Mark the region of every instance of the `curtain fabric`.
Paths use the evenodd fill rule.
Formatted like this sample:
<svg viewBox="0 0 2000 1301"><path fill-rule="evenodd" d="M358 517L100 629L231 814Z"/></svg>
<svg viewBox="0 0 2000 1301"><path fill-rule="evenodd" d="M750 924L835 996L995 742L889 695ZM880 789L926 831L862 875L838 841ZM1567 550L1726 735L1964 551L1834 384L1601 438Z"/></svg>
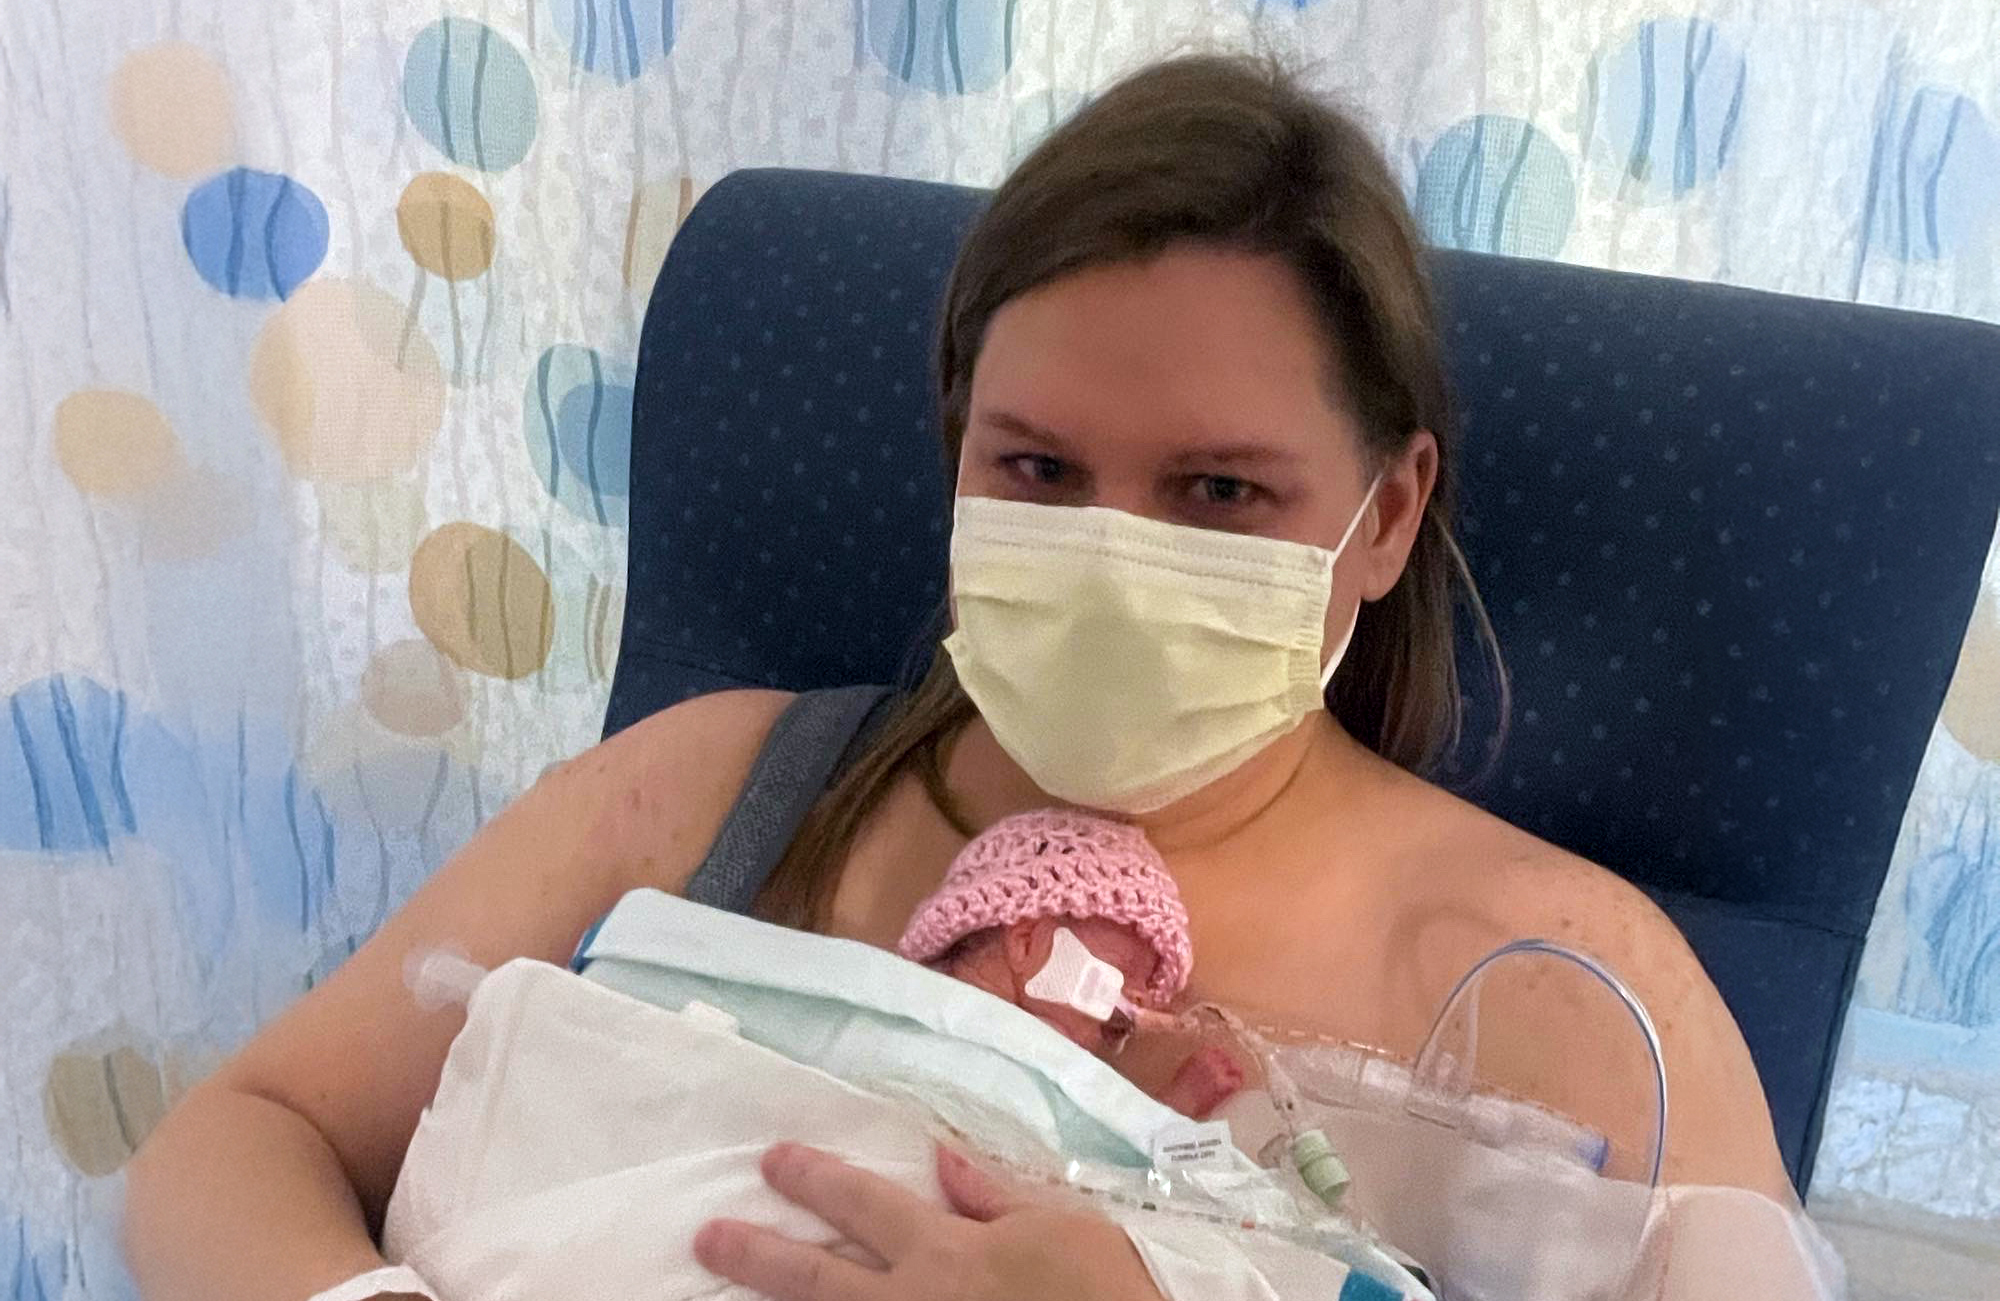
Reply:
<svg viewBox="0 0 2000 1301"><path fill-rule="evenodd" d="M647 292L678 224L706 186L734 168L780 163L989 185L1053 123L1132 66L1184 49L1266 49L1364 115L1435 243L2000 319L2000 8L1975 0L1422 0L8 0L0 9L0 1018L0 1278L16 1298L130 1296L113 1240L123 1161L180 1091L341 960L496 808L596 735L619 637L633 359ZM1882 902L1819 1167L1821 1189L1885 1197L1954 1217L2000 1216L2000 837L2000 613L1981 604Z"/></svg>

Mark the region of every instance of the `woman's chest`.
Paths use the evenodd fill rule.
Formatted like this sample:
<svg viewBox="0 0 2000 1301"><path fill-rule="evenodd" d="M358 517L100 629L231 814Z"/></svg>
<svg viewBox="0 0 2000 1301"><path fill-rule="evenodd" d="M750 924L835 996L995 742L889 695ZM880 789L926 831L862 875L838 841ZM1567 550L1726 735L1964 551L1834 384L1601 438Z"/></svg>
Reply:
<svg viewBox="0 0 2000 1301"><path fill-rule="evenodd" d="M1265 849L1254 863L1185 859L1175 870L1190 917L1194 963L1186 1003L1210 1002L1228 1009L1275 1040L1324 1039L1364 1046L1413 1060L1455 985L1480 958L1521 935L1505 901L1487 883L1440 854L1384 852L1378 840L1359 851L1340 847L1331 835ZM1192 1045L1168 1041L1134 1057L1127 1072L1149 1088L1177 1067Z"/></svg>
<svg viewBox="0 0 2000 1301"><path fill-rule="evenodd" d="M950 863L968 841L932 804L919 782L904 779L891 786L875 813L864 823L851 846L833 896L827 930L831 934L893 949L918 904L939 886Z"/></svg>
<svg viewBox="0 0 2000 1301"><path fill-rule="evenodd" d="M1189 1010L1212 1003L1272 1042L1310 1036L1378 1046L1399 1052L1412 1051L1424 1033L1422 1003L1399 980L1388 935L1396 928L1392 917L1374 915L1351 899L1327 899L1297 892L1247 899L1232 891L1207 892L1196 883L1186 892L1194 957L1191 979L1179 1005ZM1202 1028L1185 1032L1154 1032L1136 1037L1119 1063L1120 1070L1149 1092L1159 1094L1198 1048L1215 1045L1232 1054L1255 1084L1260 1069L1218 1018L1196 1018Z"/></svg>
<svg viewBox="0 0 2000 1301"><path fill-rule="evenodd" d="M1461 880L1449 866L1416 853L1348 848L1357 842L1305 828L1297 835L1228 846L1226 852L1168 853L1167 862L1188 911L1194 962L1182 1005L1211 1001L1276 1032L1327 1037L1414 1055L1452 984L1478 957L1511 938L1474 881ZM833 900L829 931L892 949L917 906L938 884L967 839L938 812L917 781L893 785L852 846ZM1133 1046L1120 1066L1146 1087L1162 1084L1195 1043L1162 1038Z"/></svg>
<svg viewBox="0 0 2000 1301"><path fill-rule="evenodd" d="M1426 1030L1443 996L1471 962L1509 937L1480 891L1437 862L1364 849L1329 849L1324 842L1301 836L1299 843L1263 848L1254 862L1193 858L1174 867L1189 917L1195 960L1189 998L1213 1001L1304 1031L1376 1042L1391 1049Z"/></svg>

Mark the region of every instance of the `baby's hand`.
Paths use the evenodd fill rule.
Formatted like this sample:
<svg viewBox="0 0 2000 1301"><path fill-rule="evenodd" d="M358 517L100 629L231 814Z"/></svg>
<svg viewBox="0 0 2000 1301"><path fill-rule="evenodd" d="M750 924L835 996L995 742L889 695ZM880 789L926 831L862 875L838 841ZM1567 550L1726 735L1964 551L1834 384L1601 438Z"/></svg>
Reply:
<svg viewBox="0 0 2000 1301"><path fill-rule="evenodd" d="M1190 1054L1161 1095L1159 1101L1194 1120L1204 1120L1242 1088L1245 1078L1244 1068L1227 1049L1218 1045L1207 1045Z"/></svg>

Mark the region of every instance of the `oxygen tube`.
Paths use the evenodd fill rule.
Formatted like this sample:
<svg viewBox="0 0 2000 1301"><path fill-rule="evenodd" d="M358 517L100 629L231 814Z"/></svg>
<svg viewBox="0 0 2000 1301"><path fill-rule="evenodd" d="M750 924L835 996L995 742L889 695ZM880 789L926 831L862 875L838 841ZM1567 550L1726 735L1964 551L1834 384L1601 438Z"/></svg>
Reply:
<svg viewBox="0 0 2000 1301"><path fill-rule="evenodd" d="M1583 971L1625 1008L1647 1052L1653 1107L1649 1152L1642 1154L1645 1183L1659 1186L1669 1108L1664 1063L1657 1030L1643 1005L1621 979L1592 957L1548 940L1529 937L1502 946L1473 965L1454 986L1439 1011L1413 1065L1406 1066L1367 1050L1341 1044L1349 1052L1369 1058L1370 1089L1383 1103L1400 1094L1396 1103L1413 1115L1464 1133L1470 1140L1494 1147L1528 1146L1559 1153L1600 1174L1610 1157L1608 1138L1544 1109L1478 1091L1474 1079L1478 991L1492 968L1510 959L1552 959ZM1307 1093L1284 1066L1276 1046L1231 1011L1212 1003L1201 1003L1175 1014L1121 1006L1118 1013L1136 1030L1188 1033L1219 1025L1248 1057L1261 1064L1270 1097L1284 1131L1284 1153L1309 1191L1330 1209L1339 1210L1352 1182L1348 1171L1324 1129L1305 1123ZM1267 1147L1266 1163L1276 1154Z"/></svg>
<svg viewBox="0 0 2000 1301"><path fill-rule="evenodd" d="M1301 1100L1297 1085L1279 1062L1274 1047L1239 1017L1220 1005L1204 1002L1179 1013L1156 1012L1127 1006L1119 1009L1136 1030L1198 1032L1210 1023L1219 1025L1246 1055L1257 1061L1263 1069L1266 1087L1285 1129L1290 1163L1308 1190L1329 1209L1339 1211L1352 1178L1322 1128L1300 1126Z"/></svg>
<svg viewBox="0 0 2000 1301"><path fill-rule="evenodd" d="M1485 956L1460 978L1438 1013L1416 1061L1409 1111L1451 1125L1467 1108L1468 1099L1475 1097L1473 1072L1477 1043L1478 996L1481 984L1494 967L1510 959L1550 958L1577 968L1613 997L1632 1021L1646 1050L1654 1103L1646 1184L1657 1189L1661 1178L1669 1114L1664 1053L1655 1023L1635 993L1614 972L1587 954L1546 939L1526 938L1508 943ZM1461 1014L1468 1020L1460 1032L1463 1040L1454 1053L1453 1030Z"/></svg>
<svg viewBox="0 0 2000 1301"><path fill-rule="evenodd" d="M1219 1023L1244 1051L1263 1066L1268 1087L1289 1135L1291 1162L1308 1189L1330 1209L1337 1209L1350 1183L1349 1175L1322 1129L1299 1127L1299 1095L1296 1085L1278 1063L1273 1048L1236 1015L1214 1003L1201 1003L1179 1014L1149 1011L1123 996L1124 973L1096 956L1066 927L1056 930L1049 959L1024 987L1030 996L1069 1006L1115 1029L1199 1031L1207 1020Z"/></svg>

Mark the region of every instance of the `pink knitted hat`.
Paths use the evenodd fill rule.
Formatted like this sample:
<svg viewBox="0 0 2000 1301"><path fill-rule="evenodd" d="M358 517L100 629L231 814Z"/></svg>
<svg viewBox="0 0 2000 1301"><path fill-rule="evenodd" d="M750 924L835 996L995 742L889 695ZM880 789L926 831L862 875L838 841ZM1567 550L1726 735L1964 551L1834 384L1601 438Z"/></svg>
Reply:
<svg viewBox="0 0 2000 1301"><path fill-rule="evenodd" d="M918 907L897 947L902 956L924 963L939 957L966 935L1024 920L1052 917L1100 918L1134 927L1159 956L1143 1002L1163 1010L1184 989L1193 963L1188 918L1177 889L1160 856L1137 827L1074 812L1051 810L1020 815L998 822L969 843L949 868L942 886Z"/></svg>

